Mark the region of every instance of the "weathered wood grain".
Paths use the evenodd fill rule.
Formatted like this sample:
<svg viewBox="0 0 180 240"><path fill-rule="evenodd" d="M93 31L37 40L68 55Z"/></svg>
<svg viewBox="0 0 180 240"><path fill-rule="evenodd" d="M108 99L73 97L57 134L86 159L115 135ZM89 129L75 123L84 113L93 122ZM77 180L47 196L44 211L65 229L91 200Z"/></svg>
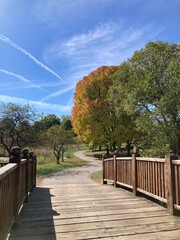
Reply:
<svg viewBox="0 0 180 240"><path fill-rule="evenodd" d="M25 203L16 223L11 232L10 240L54 240L63 239L67 240L86 239L123 239L127 240L142 239L179 239L180 235L180 218L168 214L164 208L146 199L134 196L125 190L106 185L90 184L64 184L59 186L53 185L36 188L34 192L29 196L29 203Z"/></svg>

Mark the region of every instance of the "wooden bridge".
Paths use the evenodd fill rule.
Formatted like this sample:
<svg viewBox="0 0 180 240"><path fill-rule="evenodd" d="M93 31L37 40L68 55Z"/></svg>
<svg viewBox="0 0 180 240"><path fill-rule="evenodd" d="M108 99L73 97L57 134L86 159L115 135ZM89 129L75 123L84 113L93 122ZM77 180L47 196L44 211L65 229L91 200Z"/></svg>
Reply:
<svg viewBox="0 0 180 240"><path fill-rule="evenodd" d="M144 197L136 196L143 185L143 194L147 192L145 181L142 180L144 176L148 177L149 181L154 182L149 175L146 167L146 174L142 173L140 178L137 173L139 159L130 160L123 158L114 158L104 160L103 165L104 166L103 177L104 183L112 183L116 186L130 187L134 194L130 191L120 188L115 188L110 184L104 185L95 183L89 178L89 174L97 169L101 168L100 162L85 158L91 162L88 166L68 170L62 173L57 173L45 179L33 190L28 197L28 202L24 203L19 215L15 216L16 219L8 240L54 240L63 239L67 240L104 239L136 240L173 239L180 239L180 217L173 215L168 206L168 212L165 207L155 203ZM24 180L20 182L26 182L22 196L26 196L28 186L28 192L34 184L35 159L32 154L31 158L26 156L26 160L21 160L19 174L24 173ZM5 225L12 224L12 218L8 221L6 216L11 212L5 206L12 204L12 196L6 195L6 200L10 198L7 205L5 199L0 201L0 210L1 220L0 225L1 235L0 239L4 240L8 229ZM0 199L2 199L2 189L5 194L5 189L9 188L13 181L4 183L6 178L10 175L7 165L0 169ZM135 185L128 175L124 174L121 179L119 171L126 170L128 174L128 170L135 173L136 191L132 190ZM157 192L163 192L160 187L156 178L154 179L155 185L150 189L157 189L150 192L151 197ZM178 212L178 198L175 194L174 202L174 207ZM175 163L179 166L179 161L171 160L172 170ZM159 175L159 168L154 166L155 176ZM164 189L165 195L160 197L168 196L166 186ZM31 170L27 171L28 167L24 167L26 161ZM167 167L164 167L165 174L164 179L167 174ZM6 168L6 173L2 176L3 168ZM163 179L163 170L161 170L161 179ZM174 188L177 194L179 186ZM174 172L179 172L179 167ZM167 161L163 160L165 166ZM121 165L121 170L119 169L118 165ZM178 178L175 176L176 183ZM168 202L163 201L164 205ZM158 162L150 160L149 162ZM168 180L164 180L169 184ZM132 162L132 167L129 163ZM125 169L122 169L123 164ZM141 170L143 168L141 163ZM148 161L147 158L144 162Z"/></svg>

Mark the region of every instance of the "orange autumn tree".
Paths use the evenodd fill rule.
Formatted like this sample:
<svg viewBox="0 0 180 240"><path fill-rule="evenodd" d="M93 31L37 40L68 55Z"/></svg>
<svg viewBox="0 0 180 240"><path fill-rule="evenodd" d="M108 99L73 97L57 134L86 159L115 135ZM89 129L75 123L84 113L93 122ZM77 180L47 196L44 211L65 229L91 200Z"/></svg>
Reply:
<svg viewBox="0 0 180 240"><path fill-rule="evenodd" d="M115 146L120 145L120 136L122 129L118 124L118 119L115 114L112 105L108 102L107 97L109 88L113 84L112 75L117 71L118 67L114 66L109 67L107 66L103 66L92 72L87 76L77 83L75 92L74 97L74 106L72 112L72 123L74 131L77 135L80 140L88 144L93 147L97 146L101 147L106 146L108 150L110 148L115 148Z"/></svg>

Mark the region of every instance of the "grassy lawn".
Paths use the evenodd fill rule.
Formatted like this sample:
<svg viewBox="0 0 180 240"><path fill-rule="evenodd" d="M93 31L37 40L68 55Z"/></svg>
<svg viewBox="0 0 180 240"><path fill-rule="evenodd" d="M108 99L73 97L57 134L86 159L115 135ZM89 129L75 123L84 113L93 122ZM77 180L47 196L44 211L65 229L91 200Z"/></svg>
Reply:
<svg viewBox="0 0 180 240"><path fill-rule="evenodd" d="M97 171L91 174L91 179L96 182L98 183L102 183L102 170L98 171Z"/></svg>
<svg viewBox="0 0 180 240"><path fill-rule="evenodd" d="M37 164L37 177L40 178L46 177L47 175L70 168L83 166L88 164L87 162L75 156L71 157L73 158L67 159L59 164L58 164L54 161L55 162L50 162L42 164Z"/></svg>
<svg viewBox="0 0 180 240"><path fill-rule="evenodd" d="M85 148L85 146L77 146L75 147L70 149L65 153L65 157L64 162L60 162L60 164L58 164L57 165L56 160L51 150L46 148L38 149L34 149L34 151L37 156L37 178L39 178L40 179L45 177L50 174L70 168L78 167L83 166L88 164L87 162L75 156L74 153L78 151L86 149Z"/></svg>
<svg viewBox="0 0 180 240"><path fill-rule="evenodd" d="M84 155L88 156L93 157L97 160L102 160L102 156L105 152L106 154L106 151L88 151L84 153L86 154Z"/></svg>

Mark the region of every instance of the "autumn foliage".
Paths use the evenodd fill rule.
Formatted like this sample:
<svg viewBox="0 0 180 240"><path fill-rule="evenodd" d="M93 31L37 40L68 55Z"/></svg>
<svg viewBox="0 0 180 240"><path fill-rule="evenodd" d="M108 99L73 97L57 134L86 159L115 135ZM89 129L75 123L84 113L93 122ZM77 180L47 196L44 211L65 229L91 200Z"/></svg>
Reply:
<svg viewBox="0 0 180 240"><path fill-rule="evenodd" d="M115 134L117 134L115 130L116 126L116 118L112 110L110 105L107 100L107 96L109 88L112 84L112 76L117 69L117 67L113 66L109 67L103 66L92 72L87 76L77 83L75 92L74 97L74 106L72 112L72 120L73 128L79 139L93 146L113 146L115 143Z"/></svg>

